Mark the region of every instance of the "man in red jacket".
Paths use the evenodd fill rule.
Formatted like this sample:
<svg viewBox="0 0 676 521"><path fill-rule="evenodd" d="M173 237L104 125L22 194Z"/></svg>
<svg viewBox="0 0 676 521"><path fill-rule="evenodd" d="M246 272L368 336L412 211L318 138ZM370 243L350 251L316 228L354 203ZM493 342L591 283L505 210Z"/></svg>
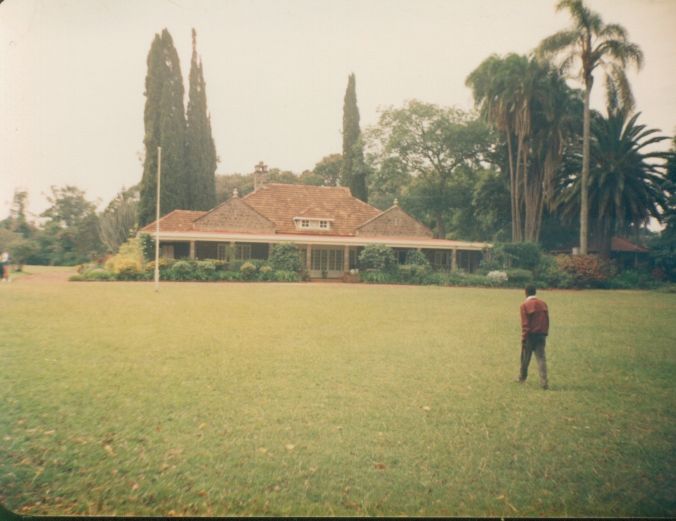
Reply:
<svg viewBox="0 0 676 521"><path fill-rule="evenodd" d="M528 369L532 354L535 353L539 371L540 383L543 389L548 389L548 383L545 350L546 339L549 328L549 318L547 304L536 297L536 287L530 284L525 287L526 299L521 305L520 310L522 335L521 366L518 382L523 383L527 379Z"/></svg>

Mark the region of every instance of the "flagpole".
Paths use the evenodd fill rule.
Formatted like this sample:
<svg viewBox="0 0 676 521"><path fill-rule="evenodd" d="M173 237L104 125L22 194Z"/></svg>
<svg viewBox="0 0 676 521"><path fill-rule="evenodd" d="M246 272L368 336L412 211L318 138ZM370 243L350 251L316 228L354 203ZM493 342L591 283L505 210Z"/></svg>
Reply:
<svg viewBox="0 0 676 521"><path fill-rule="evenodd" d="M159 244L160 222L160 191L161 169L161 146L157 146L157 183L156 206L156 222L155 245L155 268L154 272L155 290L157 293L159 290Z"/></svg>

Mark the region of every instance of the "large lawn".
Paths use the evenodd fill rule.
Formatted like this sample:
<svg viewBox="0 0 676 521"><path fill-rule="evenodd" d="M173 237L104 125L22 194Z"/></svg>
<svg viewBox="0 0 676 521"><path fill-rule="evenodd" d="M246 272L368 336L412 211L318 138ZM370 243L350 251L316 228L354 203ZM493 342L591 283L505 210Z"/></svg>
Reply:
<svg viewBox="0 0 676 521"><path fill-rule="evenodd" d="M23 514L380 515L543 516L676 516L676 295L651 292L610 291L541 291L550 308L552 327L547 349L551 391L539 390L535 360L526 386L512 383L518 372L520 291L426 287L392 287L341 284L233 284L167 283L155 294L152 283L69 283L47 277L53 271L28 267L34 274L0 286L0 504Z"/></svg>

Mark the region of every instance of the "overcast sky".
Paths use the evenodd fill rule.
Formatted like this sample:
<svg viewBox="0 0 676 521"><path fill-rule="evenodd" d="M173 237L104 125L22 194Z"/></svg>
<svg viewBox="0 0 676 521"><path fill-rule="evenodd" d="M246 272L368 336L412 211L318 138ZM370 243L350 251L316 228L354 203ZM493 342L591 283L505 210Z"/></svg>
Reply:
<svg viewBox="0 0 676 521"><path fill-rule="evenodd" d="M528 53L545 37L569 25L567 13L555 11L556 0L139 0L6 0L0 6L0 219L7 215L15 188L28 190L31 212L44 211L51 185L75 185L86 191L87 198L106 204L120 189L139 183L142 173L144 85L147 54L154 35L167 27L179 53L187 97L192 27L196 28L198 51L202 57L214 140L221 160L216 173L249 173L258 161L299 173L314 166L324 155L341 151L342 102L349 73L355 72L362 129L376 122L379 107L400 106L410 98L469 110L473 99L464 82L467 75L492 53ZM629 31L630 39L642 47L646 60L642 72L629 74L643 123L673 136L676 124L676 0L586 0L606 23L619 23ZM592 105L602 110L601 88Z"/></svg>

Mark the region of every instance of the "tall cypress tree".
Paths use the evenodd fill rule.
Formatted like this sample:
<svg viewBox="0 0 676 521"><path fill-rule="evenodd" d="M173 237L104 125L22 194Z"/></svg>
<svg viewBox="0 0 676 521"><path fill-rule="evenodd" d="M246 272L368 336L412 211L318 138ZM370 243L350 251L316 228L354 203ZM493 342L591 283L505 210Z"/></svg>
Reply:
<svg viewBox="0 0 676 521"><path fill-rule="evenodd" d="M360 117L357 103L355 74L350 74L344 99L343 114L343 162L341 176L341 184L350 188L352 195L366 202L369 198L366 183L366 173L359 121Z"/></svg>
<svg viewBox="0 0 676 521"><path fill-rule="evenodd" d="M142 227L155 219L157 177L157 147L162 146L161 185L161 216L177 208L186 208L189 202L187 198L188 181L185 166L185 136L186 126L183 100L184 90L178 55L168 30L164 29L160 35L155 35L147 59L148 68L145 85L146 102L144 112L145 134L144 138L145 152L144 168L140 192L139 223Z"/></svg>
<svg viewBox="0 0 676 521"><path fill-rule="evenodd" d="M190 199L189 209L196 210L208 210L214 207L216 202L215 187L215 174L217 162L217 156L211 130L210 117L207 110L206 92L201 59L198 55L196 49L196 31L192 28L192 54L189 81L189 98L187 108L186 157L186 164L191 182L188 191Z"/></svg>

